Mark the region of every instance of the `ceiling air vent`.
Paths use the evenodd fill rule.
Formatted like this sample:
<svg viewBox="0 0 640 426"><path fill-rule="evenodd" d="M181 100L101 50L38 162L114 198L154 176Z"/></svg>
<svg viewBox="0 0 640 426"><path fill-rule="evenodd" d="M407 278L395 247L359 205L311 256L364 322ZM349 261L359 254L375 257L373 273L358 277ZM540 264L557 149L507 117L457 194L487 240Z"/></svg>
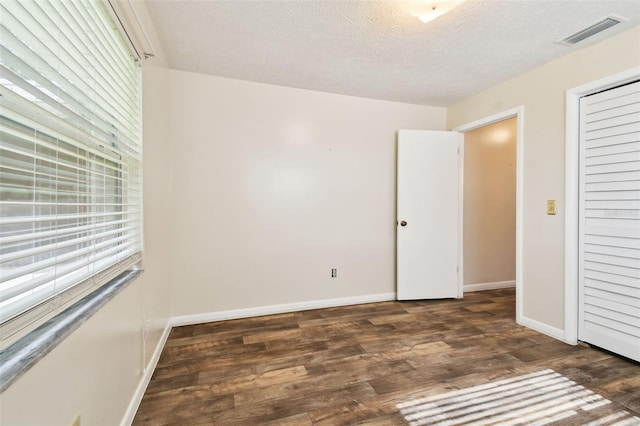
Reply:
<svg viewBox="0 0 640 426"><path fill-rule="evenodd" d="M625 21L625 19L615 16L609 16L579 31L563 39L557 41L557 43L569 46L572 46L607 29L612 27Z"/></svg>

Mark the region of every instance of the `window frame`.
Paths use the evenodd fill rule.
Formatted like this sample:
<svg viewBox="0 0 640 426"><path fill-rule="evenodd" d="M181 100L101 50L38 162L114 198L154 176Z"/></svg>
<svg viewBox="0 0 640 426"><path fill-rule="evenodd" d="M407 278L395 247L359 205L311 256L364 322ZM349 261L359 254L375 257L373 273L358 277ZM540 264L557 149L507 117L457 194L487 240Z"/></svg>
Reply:
<svg viewBox="0 0 640 426"><path fill-rule="evenodd" d="M84 310L77 308L82 305L93 306L96 299L100 299L100 295L116 281L122 285L122 277L127 275L126 283L130 282L141 270L143 254L142 189L142 78L139 57L136 51L132 49L129 38L124 32L121 23L107 2L92 1L90 6L100 10L97 19L107 25L95 31L108 31L112 37L119 39L117 49L125 50L130 58L135 69L134 82L135 87L128 87L136 92L134 97L136 105L132 105L135 116L129 118L127 125L133 126L133 144L118 146L118 136L131 138L130 134L122 135L112 122L114 136L112 142L100 142L87 136L86 129L79 129L80 138L70 143L78 149L86 149L88 153L85 168L81 173L78 167L78 178L74 181L78 186L83 185L88 186L90 190L77 192L79 198L84 195L86 203L78 203L78 209L99 205L93 202L99 196L92 190L97 187L93 181L101 173L91 173L99 167L100 159L105 165L110 157L120 160L117 167L112 168L114 180L120 184L106 186L107 172L102 173L105 181L104 189L115 189L115 193L103 194L104 202L107 196L121 198L121 203L112 203L121 210L114 212L104 210L104 214L113 213L114 217L132 216L135 228L131 242L135 249L124 257L115 259L106 267L97 269L94 273L76 281L71 285L32 305L21 313L4 320L0 325L0 376L8 350L26 339L33 338L33 333L52 321L73 322L83 321L87 318L72 318L74 312ZM132 181L124 181L122 175L128 172L125 167L133 167ZM116 227L101 234L117 235L122 232ZM7 91L6 85L1 82L4 95ZM87 28L96 23L83 22ZM11 93L15 95L25 94L19 90ZM107 122L110 120L102 120L96 115L96 121ZM108 53L100 54L104 58L110 57ZM134 210L126 211L132 204ZM102 202L105 209L109 203ZM131 155L123 160L122 155ZM88 226L99 226L96 222ZM87 257L94 255L92 250ZM104 223L112 224L113 220ZM59 27L57 31L64 31ZM135 203L129 204L132 199Z"/></svg>

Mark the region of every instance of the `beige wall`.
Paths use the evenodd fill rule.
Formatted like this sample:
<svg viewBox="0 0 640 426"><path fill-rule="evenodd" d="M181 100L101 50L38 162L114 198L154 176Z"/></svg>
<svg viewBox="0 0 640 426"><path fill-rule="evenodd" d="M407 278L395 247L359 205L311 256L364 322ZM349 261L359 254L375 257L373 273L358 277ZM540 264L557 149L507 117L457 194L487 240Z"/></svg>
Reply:
<svg viewBox="0 0 640 426"><path fill-rule="evenodd" d="M170 242L167 238L171 212L171 172L170 141L168 137L168 110L167 102L168 70L159 50L159 57L146 63L143 69L144 147L145 272L21 377L0 396L0 425L69 426L76 415L81 415L81 425L99 425L112 426L120 423L142 377L143 368L152 356L169 316Z"/></svg>
<svg viewBox="0 0 640 426"><path fill-rule="evenodd" d="M447 113L447 126L453 128L522 105L525 109L524 119L523 216L523 316L551 327L563 330L564 324L564 209L565 91L570 89L640 65L640 27L635 27L595 45L580 50L492 88L450 107ZM546 202L550 198L558 201L558 213L555 217L546 215Z"/></svg>
<svg viewBox="0 0 640 426"><path fill-rule="evenodd" d="M442 130L445 124L445 109L365 99L234 80L171 70L171 129L174 142L175 188L173 234L174 253L172 299L172 314L176 316L326 299L391 293L395 291L395 139L398 128ZM330 268L338 268L338 278L330 278Z"/></svg>
<svg viewBox="0 0 640 426"><path fill-rule="evenodd" d="M464 285L511 281L515 280L515 229L516 207L516 146L517 118L512 118L467 132L464 136L464 219L463 241Z"/></svg>

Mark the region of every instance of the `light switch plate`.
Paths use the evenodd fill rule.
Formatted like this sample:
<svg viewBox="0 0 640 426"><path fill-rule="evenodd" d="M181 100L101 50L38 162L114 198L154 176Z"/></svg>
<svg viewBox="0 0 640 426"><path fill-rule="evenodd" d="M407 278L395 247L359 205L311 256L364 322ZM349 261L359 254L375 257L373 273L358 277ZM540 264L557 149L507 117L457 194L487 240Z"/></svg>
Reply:
<svg viewBox="0 0 640 426"><path fill-rule="evenodd" d="M547 215L556 215L556 200L547 200Z"/></svg>

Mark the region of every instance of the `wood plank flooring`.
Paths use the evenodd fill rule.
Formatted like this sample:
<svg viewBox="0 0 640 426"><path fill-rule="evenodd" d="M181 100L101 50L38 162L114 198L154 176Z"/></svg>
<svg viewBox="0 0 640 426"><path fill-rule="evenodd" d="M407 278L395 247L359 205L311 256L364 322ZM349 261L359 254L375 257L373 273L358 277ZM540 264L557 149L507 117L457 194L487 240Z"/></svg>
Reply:
<svg viewBox="0 0 640 426"><path fill-rule="evenodd" d="M638 364L586 346L572 346L515 324L514 289L467 293L462 300L387 302L307 311L173 328L134 421L134 425L369 425L500 424L613 425L640 424L640 368Z"/></svg>

